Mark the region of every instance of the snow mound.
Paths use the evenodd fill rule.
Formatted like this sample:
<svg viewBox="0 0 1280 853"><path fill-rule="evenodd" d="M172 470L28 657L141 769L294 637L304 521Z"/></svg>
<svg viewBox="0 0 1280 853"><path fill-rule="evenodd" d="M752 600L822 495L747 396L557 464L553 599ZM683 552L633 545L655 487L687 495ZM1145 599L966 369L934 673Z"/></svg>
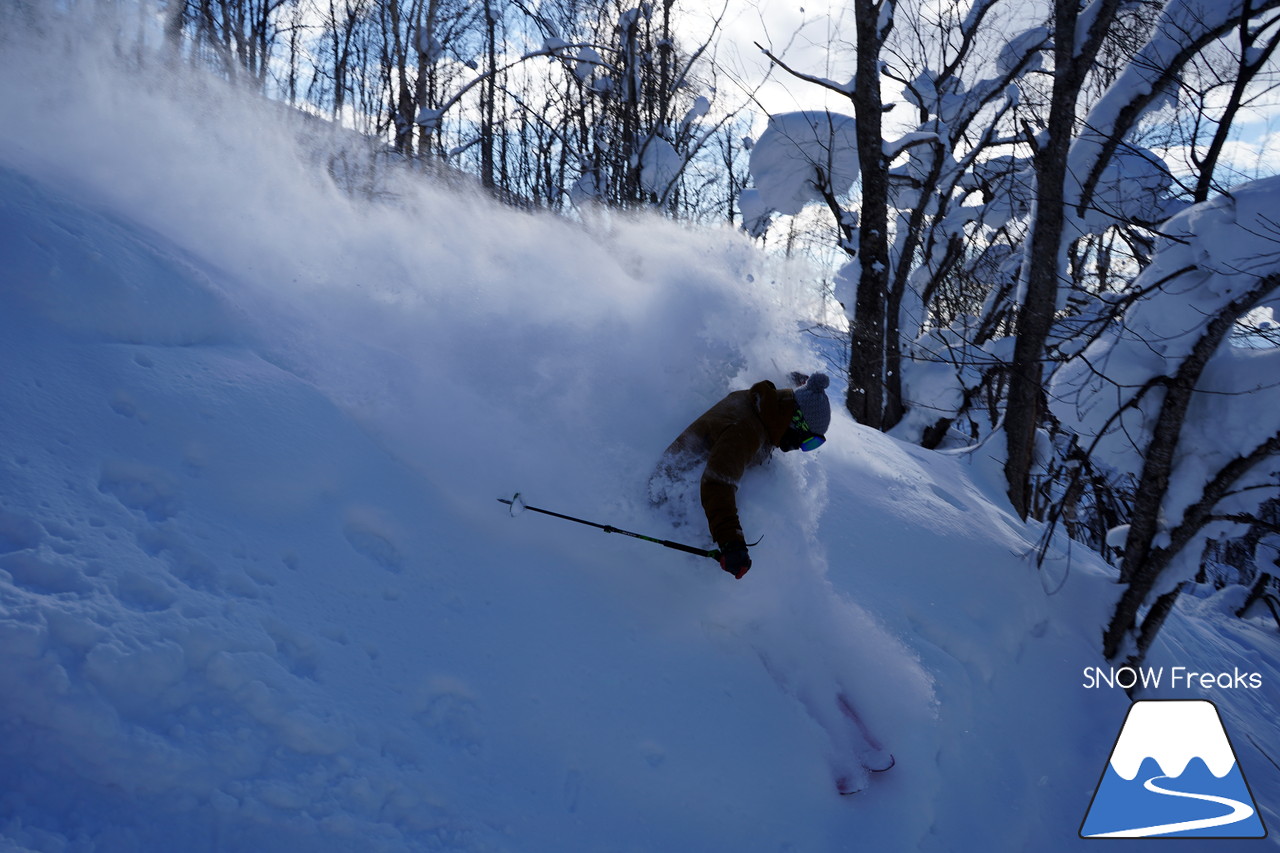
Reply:
<svg viewBox="0 0 1280 853"><path fill-rule="evenodd" d="M744 192L740 203L748 230L774 212L786 215L798 214L807 204L822 200L824 187L837 196L848 191L859 174L856 141L856 125L852 117L835 113L810 111L778 114L770 117L766 130L752 146L749 167L754 187Z"/></svg>

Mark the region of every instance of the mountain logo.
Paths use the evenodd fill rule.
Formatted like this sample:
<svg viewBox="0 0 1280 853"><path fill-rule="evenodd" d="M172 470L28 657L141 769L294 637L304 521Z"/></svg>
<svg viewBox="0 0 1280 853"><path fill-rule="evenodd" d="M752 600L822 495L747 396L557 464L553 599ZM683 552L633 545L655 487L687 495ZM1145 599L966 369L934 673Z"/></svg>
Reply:
<svg viewBox="0 0 1280 853"><path fill-rule="evenodd" d="M1264 838L1267 832L1214 703L1206 700L1139 700L1130 707L1079 832L1081 838Z"/></svg>

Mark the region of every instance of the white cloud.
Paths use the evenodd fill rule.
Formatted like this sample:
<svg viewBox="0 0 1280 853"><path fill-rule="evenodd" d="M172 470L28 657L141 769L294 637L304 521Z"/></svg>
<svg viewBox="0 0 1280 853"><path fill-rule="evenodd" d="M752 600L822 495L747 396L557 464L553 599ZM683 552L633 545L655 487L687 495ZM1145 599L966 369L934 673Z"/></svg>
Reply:
<svg viewBox="0 0 1280 853"><path fill-rule="evenodd" d="M778 67L770 70L771 62L757 45L764 46L798 71L847 83L853 71L852 13L847 3L829 0L807 3L802 0L757 0L753 2L732 2L722 22L718 61L738 83L736 97L754 96L755 108L760 114L758 131L763 131L766 114L826 108L849 110L848 101L814 84L800 81ZM723 0L689 0L683 5L690 17L691 38L705 37L716 15L725 8Z"/></svg>

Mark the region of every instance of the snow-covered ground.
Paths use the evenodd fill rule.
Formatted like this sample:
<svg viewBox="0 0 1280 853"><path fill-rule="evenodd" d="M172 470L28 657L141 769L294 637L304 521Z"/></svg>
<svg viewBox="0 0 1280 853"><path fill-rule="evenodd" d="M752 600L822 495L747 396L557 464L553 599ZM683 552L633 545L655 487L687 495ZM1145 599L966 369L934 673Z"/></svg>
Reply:
<svg viewBox="0 0 1280 853"><path fill-rule="evenodd" d="M1115 588L1110 571L1082 548L1060 543L1042 571L1026 558L1041 531L1018 522L1004 502L994 448L956 455L927 452L852 424L838 404L826 447L749 473L739 494L756 564L737 582L705 560L529 513L514 518L495 500L521 490L530 503L652 534L700 542L701 527L675 530L642 499L644 478L667 441L725 391L822 363L791 330L804 302L741 237L644 218L570 222L519 213L396 177L376 203L344 196L311 161L330 140L261 103L174 73L138 75L41 42L9 42L0 57L0 357L0 849L51 851L915 851L1076 849L1081 821L1130 703L1122 690L1085 686ZM1260 687L1162 689L1146 695L1215 700L1267 824L1280 822L1279 659L1275 625L1226 619L1241 591L1229 590L1176 612L1150 659L1152 667L1260 673ZM845 694L898 763L855 797L838 797L831 782L848 732L835 696Z"/></svg>

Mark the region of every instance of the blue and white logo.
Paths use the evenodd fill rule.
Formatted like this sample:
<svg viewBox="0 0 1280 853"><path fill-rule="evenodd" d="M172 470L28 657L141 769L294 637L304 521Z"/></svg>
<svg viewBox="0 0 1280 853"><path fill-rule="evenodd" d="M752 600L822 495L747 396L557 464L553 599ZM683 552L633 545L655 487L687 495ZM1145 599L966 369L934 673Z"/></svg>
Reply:
<svg viewBox="0 0 1280 853"><path fill-rule="evenodd" d="M1264 838L1267 833L1215 706L1208 700L1142 700L1131 705L1079 833L1084 838L1143 838L1147 837Z"/></svg>

